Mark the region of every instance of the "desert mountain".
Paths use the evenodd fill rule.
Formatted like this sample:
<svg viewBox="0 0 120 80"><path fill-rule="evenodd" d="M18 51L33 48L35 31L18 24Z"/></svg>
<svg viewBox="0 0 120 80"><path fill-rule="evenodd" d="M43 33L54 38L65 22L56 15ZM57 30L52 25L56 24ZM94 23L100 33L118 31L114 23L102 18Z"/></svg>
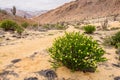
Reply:
<svg viewBox="0 0 120 80"><path fill-rule="evenodd" d="M32 16L32 15L23 10L21 10L17 9L16 14L18 16L22 17L26 16L26 18L31 18ZM11 9L12 8L7 8L3 9L5 10L9 13L12 14Z"/></svg>
<svg viewBox="0 0 120 80"><path fill-rule="evenodd" d="M46 10L34 11L29 11L17 9L16 14L16 15L21 17L32 18L32 17L40 15L48 11ZM5 9L8 13L13 14L11 12L11 8L5 8Z"/></svg>
<svg viewBox="0 0 120 80"><path fill-rule="evenodd" d="M39 11L26 11L27 13L31 15L31 17L33 17L38 16L47 12L47 10L41 10Z"/></svg>
<svg viewBox="0 0 120 80"><path fill-rule="evenodd" d="M120 0L75 0L77 1L73 1L69 3L67 3L57 8L47 12L47 13L41 15L33 19L40 21L38 22L42 23L52 23L62 21L71 21L80 20L89 19L108 16L119 14L120 14Z"/></svg>
<svg viewBox="0 0 120 80"><path fill-rule="evenodd" d="M12 20L16 22L21 24L22 23L24 22L33 23L33 21L29 19L24 18L16 15L16 16L13 15L9 13L5 10L1 10L0 8L0 21L7 19Z"/></svg>

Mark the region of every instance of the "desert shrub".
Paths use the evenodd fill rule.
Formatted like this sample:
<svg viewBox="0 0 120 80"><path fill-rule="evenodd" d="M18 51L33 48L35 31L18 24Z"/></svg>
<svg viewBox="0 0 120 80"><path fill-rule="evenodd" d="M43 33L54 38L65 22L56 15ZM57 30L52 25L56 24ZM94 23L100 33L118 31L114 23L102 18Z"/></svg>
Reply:
<svg viewBox="0 0 120 80"><path fill-rule="evenodd" d="M39 25L37 24L33 24L33 27L37 27Z"/></svg>
<svg viewBox="0 0 120 80"><path fill-rule="evenodd" d="M86 33L91 34L96 30L95 26L91 25L87 25L82 28L84 29Z"/></svg>
<svg viewBox="0 0 120 80"><path fill-rule="evenodd" d="M63 25L65 24L58 23L53 25L55 26L54 27L57 29L65 29L67 28Z"/></svg>
<svg viewBox="0 0 120 80"><path fill-rule="evenodd" d="M49 24L45 24L44 23L43 28L50 29L50 25Z"/></svg>
<svg viewBox="0 0 120 80"><path fill-rule="evenodd" d="M17 33L21 35L24 31L25 30L21 27L19 27L16 29Z"/></svg>
<svg viewBox="0 0 120 80"><path fill-rule="evenodd" d="M20 30L21 32L25 31L15 22L11 20L4 20L3 22L2 20L0 27L4 29L2 30L9 31L9 30L12 31L17 31L19 34Z"/></svg>
<svg viewBox="0 0 120 80"><path fill-rule="evenodd" d="M110 47L111 46L112 48L111 43L111 38L112 37L108 36L104 38L103 41L103 45L105 46L109 46Z"/></svg>
<svg viewBox="0 0 120 80"><path fill-rule="evenodd" d="M119 44L118 42L117 47L116 53L119 54L120 54L120 42Z"/></svg>
<svg viewBox="0 0 120 80"><path fill-rule="evenodd" d="M111 45L112 45L116 47L117 47L117 46L120 42L120 31L119 31L112 36L111 37L110 41Z"/></svg>
<svg viewBox="0 0 120 80"><path fill-rule="evenodd" d="M1 28L2 28L6 31L11 30L15 31L18 26L19 25L15 22L10 20L5 20L1 22Z"/></svg>
<svg viewBox="0 0 120 80"><path fill-rule="evenodd" d="M55 23L57 24L45 24L44 23L43 28L50 29L54 29L63 30L67 28L68 27L60 23Z"/></svg>
<svg viewBox="0 0 120 80"><path fill-rule="evenodd" d="M1 27L1 21L0 23L0 29Z"/></svg>
<svg viewBox="0 0 120 80"><path fill-rule="evenodd" d="M104 55L105 51L100 47L99 46L97 42L91 39L93 38L89 37L88 37L83 34L81 34L78 32L73 32L71 33L65 33L65 35L56 39L55 40L52 47L50 49L49 47L50 56L52 57L53 61L52 60L53 64L51 65L56 65L61 64L65 66L73 71L81 70L82 71L92 71L94 72L96 70L97 66L98 63L104 61L105 59L106 58L102 57Z"/></svg>
<svg viewBox="0 0 120 80"><path fill-rule="evenodd" d="M29 25L29 23L25 22L24 21L21 25L22 27L27 28Z"/></svg>

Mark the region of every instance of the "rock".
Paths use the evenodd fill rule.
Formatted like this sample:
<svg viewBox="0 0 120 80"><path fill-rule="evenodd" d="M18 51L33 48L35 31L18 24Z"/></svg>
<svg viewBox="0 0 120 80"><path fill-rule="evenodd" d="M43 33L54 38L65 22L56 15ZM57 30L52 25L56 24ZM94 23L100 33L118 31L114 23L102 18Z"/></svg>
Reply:
<svg viewBox="0 0 120 80"><path fill-rule="evenodd" d="M42 70L35 73L39 73L37 74L41 75L45 77L49 80L55 80L56 77L57 79L57 74L52 70L48 69L46 70Z"/></svg>
<svg viewBox="0 0 120 80"><path fill-rule="evenodd" d="M35 53L29 56L31 57L28 57L32 59L40 52L33 52Z"/></svg>
<svg viewBox="0 0 120 80"><path fill-rule="evenodd" d="M13 40L13 38L12 37L8 37L8 38L5 39L7 40Z"/></svg>
<svg viewBox="0 0 120 80"><path fill-rule="evenodd" d="M0 46L5 46L7 44L5 43L0 43Z"/></svg>
<svg viewBox="0 0 120 80"><path fill-rule="evenodd" d="M15 59L10 62L15 63L22 61L21 60L21 59Z"/></svg>
<svg viewBox="0 0 120 80"><path fill-rule="evenodd" d="M118 64L113 64L115 63L111 64L116 67L120 68L120 65Z"/></svg>
<svg viewBox="0 0 120 80"><path fill-rule="evenodd" d="M19 75L13 71L5 71L1 73L0 72L0 76L4 76L3 77L5 76L7 79L7 76L11 75L15 77L19 77Z"/></svg>
<svg viewBox="0 0 120 80"><path fill-rule="evenodd" d="M14 34L13 36L12 34L12 37L16 37L18 36Z"/></svg>
<svg viewBox="0 0 120 80"><path fill-rule="evenodd" d="M115 76L114 80L120 80L120 76L116 77Z"/></svg>
<svg viewBox="0 0 120 80"><path fill-rule="evenodd" d="M25 80L38 80L38 78L36 77L30 77L28 78L23 79Z"/></svg>
<svg viewBox="0 0 120 80"><path fill-rule="evenodd" d="M6 66L5 70L10 68L14 66L13 64L10 64Z"/></svg>
<svg viewBox="0 0 120 80"><path fill-rule="evenodd" d="M0 29L0 36L5 34L5 31L4 31Z"/></svg>

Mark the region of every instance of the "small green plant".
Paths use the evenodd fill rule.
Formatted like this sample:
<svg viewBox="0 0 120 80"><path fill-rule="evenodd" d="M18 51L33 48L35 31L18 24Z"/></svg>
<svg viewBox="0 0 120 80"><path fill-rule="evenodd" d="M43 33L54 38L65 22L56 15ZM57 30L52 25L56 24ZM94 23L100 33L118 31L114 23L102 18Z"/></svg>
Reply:
<svg viewBox="0 0 120 80"><path fill-rule="evenodd" d="M87 25L82 28L84 29L86 33L91 34L96 30L95 26L91 25Z"/></svg>
<svg viewBox="0 0 120 80"><path fill-rule="evenodd" d="M39 25L37 24L33 24L33 27L37 27Z"/></svg>
<svg viewBox="0 0 120 80"><path fill-rule="evenodd" d="M1 27L1 21L0 23L0 29Z"/></svg>
<svg viewBox="0 0 120 80"><path fill-rule="evenodd" d="M60 63L73 71L79 71L77 70L86 71L90 71L94 72L96 70L97 66L98 63L101 62L105 61L106 58L102 57L104 55L105 51L100 47L99 48L99 44L90 37L85 36L84 34L80 34L79 32L73 32L71 33L65 33L65 35L56 39L55 40L52 47L50 49L49 47L50 56L51 56L53 60L53 64L56 65L56 64L60 64Z"/></svg>
<svg viewBox="0 0 120 80"><path fill-rule="evenodd" d="M16 29L17 33L21 35L24 31L25 30L21 27L19 27Z"/></svg>
<svg viewBox="0 0 120 80"><path fill-rule="evenodd" d="M29 23L25 22L21 24L22 27L27 28L29 25Z"/></svg>

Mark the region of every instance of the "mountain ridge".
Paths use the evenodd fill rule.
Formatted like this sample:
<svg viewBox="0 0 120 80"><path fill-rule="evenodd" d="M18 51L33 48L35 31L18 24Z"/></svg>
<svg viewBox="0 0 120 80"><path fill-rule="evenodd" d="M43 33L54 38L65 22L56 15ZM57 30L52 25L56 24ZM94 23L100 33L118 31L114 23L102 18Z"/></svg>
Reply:
<svg viewBox="0 0 120 80"><path fill-rule="evenodd" d="M95 18L108 16L113 15L120 14L120 0L75 0L77 1L73 1L69 3L65 3L65 4L55 9L51 10L46 13L34 18L34 19L38 21L42 24L49 23L54 23L63 21L67 22L70 21L81 20Z"/></svg>

